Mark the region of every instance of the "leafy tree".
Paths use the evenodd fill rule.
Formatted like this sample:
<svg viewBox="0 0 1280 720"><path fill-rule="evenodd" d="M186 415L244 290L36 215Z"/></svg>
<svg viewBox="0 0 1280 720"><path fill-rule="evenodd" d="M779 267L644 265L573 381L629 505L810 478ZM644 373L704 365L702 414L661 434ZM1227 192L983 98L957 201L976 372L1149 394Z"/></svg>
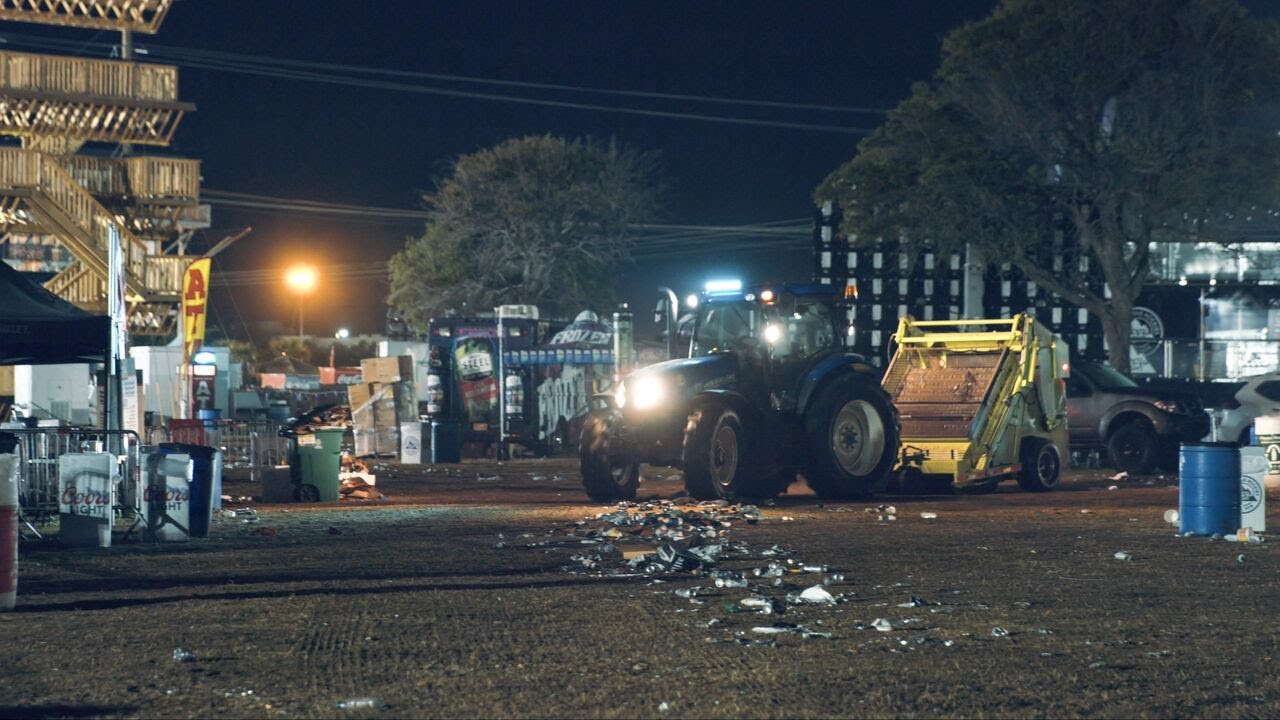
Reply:
<svg viewBox="0 0 1280 720"><path fill-rule="evenodd" d="M929 242L946 251L969 245L985 259L1012 262L1032 281L1101 318L1112 366L1128 370L1131 309L1151 274L1150 243L1189 240L1225 242L1239 241L1241 220L1275 206L1280 170L1280 143L1275 122L1265 125L1259 112L1280 98L1280 44L1275 24L1250 18L1236 0L1004 0L988 18L956 30L944 40L942 65L931 82L914 86L911 96L889 114L886 123L859 145L857 156L829 176L815 193L818 200L836 199L844 210L847 230L863 238L892 237L914 251ZM1099 272L1107 290L1098 293L1089 286L1089 272Z"/></svg>
<svg viewBox="0 0 1280 720"><path fill-rule="evenodd" d="M630 224L656 212L660 190L656 180L656 156L582 140L567 140L550 136L532 136L505 141L495 147L458 158L451 172L425 200L431 216L421 237L409 240L404 250L392 258L390 304L402 310L409 325L423 333L430 318L448 312L486 312L501 304L536 304L547 314L568 314L587 306L611 304L613 297L612 279L618 268L630 262Z"/></svg>

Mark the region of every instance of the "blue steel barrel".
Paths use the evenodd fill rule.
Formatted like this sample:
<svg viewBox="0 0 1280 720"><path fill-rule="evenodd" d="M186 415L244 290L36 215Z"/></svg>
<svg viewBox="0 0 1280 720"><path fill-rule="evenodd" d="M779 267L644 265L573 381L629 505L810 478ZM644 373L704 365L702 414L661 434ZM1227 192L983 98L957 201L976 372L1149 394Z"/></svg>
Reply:
<svg viewBox="0 0 1280 720"><path fill-rule="evenodd" d="M1181 534L1197 535L1226 535L1236 533L1240 525L1241 460L1238 448L1232 443L1200 443L1182 445L1180 455L1179 506Z"/></svg>

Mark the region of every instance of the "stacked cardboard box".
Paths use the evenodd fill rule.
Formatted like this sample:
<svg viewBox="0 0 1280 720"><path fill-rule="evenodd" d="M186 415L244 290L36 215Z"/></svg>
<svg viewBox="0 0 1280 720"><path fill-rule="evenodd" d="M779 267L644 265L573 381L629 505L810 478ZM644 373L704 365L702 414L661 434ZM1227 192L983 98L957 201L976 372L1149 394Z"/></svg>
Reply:
<svg viewBox="0 0 1280 720"><path fill-rule="evenodd" d="M363 383L348 386L348 394L351 411L356 456L395 455L399 453L399 427L401 422L417 421L419 417L413 375L413 356L406 356L363 359L361 363Z"/></svg>

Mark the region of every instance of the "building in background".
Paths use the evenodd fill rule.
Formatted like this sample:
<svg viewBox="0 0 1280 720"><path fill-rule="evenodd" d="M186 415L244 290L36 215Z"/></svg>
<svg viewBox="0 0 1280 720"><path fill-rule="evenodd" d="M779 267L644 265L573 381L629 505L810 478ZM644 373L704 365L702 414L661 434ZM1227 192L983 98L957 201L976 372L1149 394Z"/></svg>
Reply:
<svg viewBox="0 0 1280 720"><path fill-rule="evenodd" d="M1131 371L1136 376L1200 379L1233 379L1280 369L1280 245L1265 241L1266 231L1254 231L1259 240L1226 247L1217 243L1166 243L1153 250L1152 279L1137 300L1132 324ZM890 337L902 315L928 320L1010 316L1026 310L1061 334L1075 359L1106 359L1107 350L1100 319L1030 281L1010 263L981 265L960 252L945 253L926 251L914 257L902 251L896 242L883 240L855 247L837 231L840 216L827 207L817 215L814 234L815 277L818 281L845 287L845 310L854 330L849 340L851 348L883 366L892 350ZM1057 265L1054 272L1092 275L1095 290L1105 294L1104 283L1085 258L1073 269Z"/></svg>

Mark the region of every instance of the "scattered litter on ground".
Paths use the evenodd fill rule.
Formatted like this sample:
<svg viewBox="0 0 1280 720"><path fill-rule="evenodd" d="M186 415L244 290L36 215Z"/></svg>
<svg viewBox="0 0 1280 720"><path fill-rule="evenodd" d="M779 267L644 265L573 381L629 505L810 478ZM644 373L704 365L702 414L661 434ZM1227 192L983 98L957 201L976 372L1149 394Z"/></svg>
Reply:
<svg viewBox="0 0 1280 720"><path fill-rule="evenodd" d="M835 597L822 586L816 585L808 588L801 592L799 598L805 602L815 604L823 604L834 605L837 601Z"/></svg>
<svg viewBox="0 0 1280 720"><path fill-rule="evenodd" d="M182 663L193 662L196 660L195 654L190 651L180 647L173 650L173 659L178 662L184 662Z"/></svg>
<svg viewBox="0 0 1280 720"><path fill-rule="evenodd" d="M1131 554L1125 551L1119 551L1114 554L1114 559L1122 561L1128 561L1132 559Z"/></svg>
<svg viewBox="0 0 1280 720"><path fill-rule="evenodd" d="M1127 471L1122 471L1109 478L1111 480L1115 482L1123 481L1129 479L1129 475Z"/></svg>
<svg viewBox="0 0 1280 720"><path fill-rule="evenodd" d="M369 709L382 707L382 703L378 699L369 697L358 697L339 701L335 704L338 709L350 710L359 709Z"/></svg>
<svg viewBox="0 0 1280 720"><path fill-rule="evenodd" d="M387 498L375 488L376 477L367 473L355 472L340 474L340 500L383 500Z"/></svg>
<svg viewBox="0 0 1280 720"><path fill-rule="evenodd" d="M1180 512L1176 509L1168 509L1163 514L1163 518L1166 523L1177 525L1180 523Z"/></svg>
<svg viewBox="0 0 1280 720"><path fill-rule="evenodd" d="M936 512L921 512L919 516L923 519L936 519L938 516Z"/></svg>
<svg viewBox="0 0 1280 720"><path fill-rule="evenodd" d="M793 623L780 622L767 626L758 626L750 628L752 633L769 635L786 634L797 634L807 639L833 639L834 635L830 632L812 630L801 625Z"/></svg>
<svg viewBox="0 0 1280 720"><path fill-rule="evenodd" d="M992 628L991 635L994 637L1007 637L1011 634L1008 630L1001 626L996 626Z"/></svg>

